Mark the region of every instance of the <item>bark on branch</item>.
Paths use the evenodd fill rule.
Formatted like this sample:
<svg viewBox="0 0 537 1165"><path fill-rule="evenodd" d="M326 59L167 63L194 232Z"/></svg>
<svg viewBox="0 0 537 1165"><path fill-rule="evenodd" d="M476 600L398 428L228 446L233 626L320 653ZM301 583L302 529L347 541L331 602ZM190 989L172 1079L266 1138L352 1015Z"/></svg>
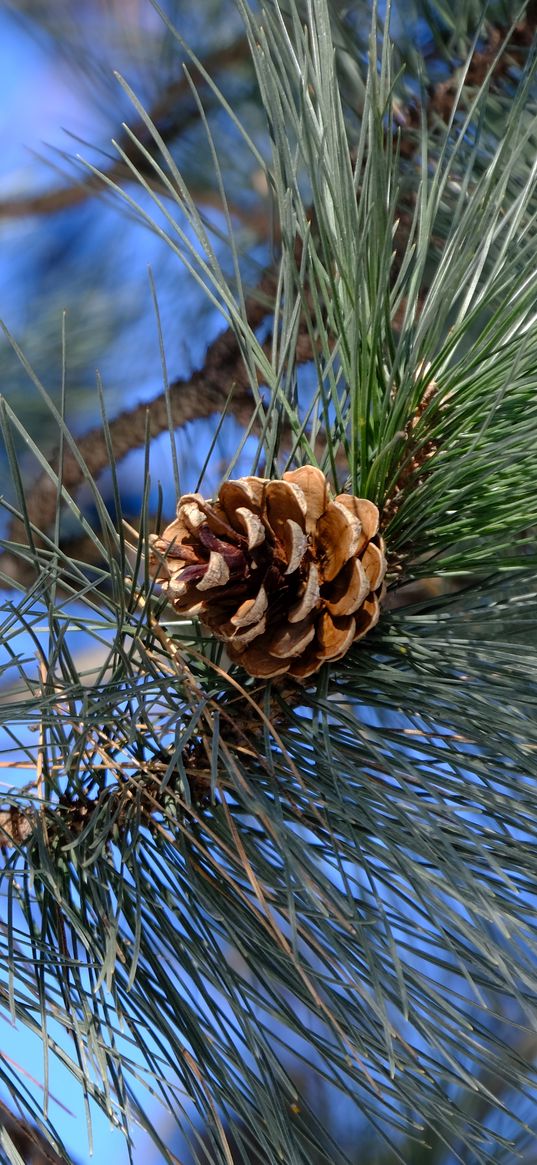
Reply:
<svg viewBox="0 0 537 1165"><path fill-rule="evenodd" d="M173 428L178 429L190 421L204 419L226 410L245 426L251 421L254 403L248 375L235 334L228 328L209 346L203 367L187 379L177 379L168 389L168 402L164 392L153 400L123 413L109 424L109 437L114 461L120 461L129 452L144 445L147 433L153 439L168 429L170 411ZM45 533L53 523L57 506L57 487L54 480L45 471L39 477L28 494L26 501L28 518L32 526ZM78 441L78 450L84 461L87 474L94 479L109 465L109 450L104 430L99 426ZM265 273L256 291L246 302L246 317L251 328L255 329L271 311L276 287L277 273L271 269ZM83 482L86 474L71 450L65 449L62 456L61 479L65 488L74 492ZM17 555L6 551L0 558L0 569L7 578L26 583L33 577L32 567ZM300 364L310 360L313 354L309 338L305 331L300 334L295 358ZM26 527L20 519L14 519L7 540L26 544ZM55 472L61 474L57 455L50 463Z"/></svg>
<svg viewBox="0 0 537 1165"><path fill-rule="evenodd" d="M26 1165L65 1165L66 1158L59 1155L40 1132L26 1120L13 1114L7 1106L0 1101L0 1124L6 1131L22 1159Z"/></svg>
<svg viewBox="0 0 537 1165"><path fill-rule="evenodd" d="M102 177L87 173L68 186L36 195L16 196L0 200L0 219L17 218L55 213L81 204L93 195L105 192L107 187ZM149 111L149 117L166 143L173 140L199 119L199 110L193 99L187 76L184 72L180 79L170 83ZM242 37L231 44L208 55L203 62L203 67L210 75L248 62L250 58L247 38ZM154 175L150 165L130 136L124 131L118 134L118 143L128 159L150 180ZM103 172L105 178L117 184L133 180L133 173L122 159L116 159ZM131 128L138 141L151 152L157 148L144 122L136 120ZM203 74L193 64L189 64L189 75L197 85L205 84ZM214 205L216 199L200 194L200 202Z"/></svg>

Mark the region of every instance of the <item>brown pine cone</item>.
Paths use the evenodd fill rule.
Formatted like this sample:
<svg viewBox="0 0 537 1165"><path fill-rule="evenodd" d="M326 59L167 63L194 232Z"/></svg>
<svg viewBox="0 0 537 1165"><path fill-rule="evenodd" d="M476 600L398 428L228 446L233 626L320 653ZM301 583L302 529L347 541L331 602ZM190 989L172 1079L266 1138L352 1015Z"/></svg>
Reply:
<svg viewBox="0 0 537 1165"><path fill-rule="evenodd" d="M284 474L283 481L250 477L224 482L215 502L206 501L198 494L186 494L178 502L177 517L159 537L153 537L150 564L156 579L177 611L197 616L225 644L229 656L253 676L270 678L288 673L301 679L313 674L327 661L341 658L354 641L362 637L376 624L379 616L379 597L386 568L382 539L378 536L379 512L372 502L342 493L332 500L325 476L318 468L307 466Z"/></svg>

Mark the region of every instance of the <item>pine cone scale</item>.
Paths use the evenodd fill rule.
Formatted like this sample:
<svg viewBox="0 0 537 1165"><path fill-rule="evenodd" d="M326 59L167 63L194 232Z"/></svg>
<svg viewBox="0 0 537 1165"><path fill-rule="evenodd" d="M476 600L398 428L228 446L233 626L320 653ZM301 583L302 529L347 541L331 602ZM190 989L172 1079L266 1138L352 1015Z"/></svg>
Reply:
<svg viewBox="0 0 537 1165"><path fill-rule="evenodd" d="M252 623L241 627L238 627L230 621L226 624L220 624L217 628L213 628L218 635L228 641L230 646L236 648L238 644L241 649L245 645L263 635L266 629L267 621L265 614L264 616Z"/></svg>
<svg viewBox="0 0 537 1165"><path fill-rule="evenodd" d="M285 574L289 575L293 573L297 570L304 557L308 544L308 538L301 526L292 519L288 519L282 532L284 540L284 550L287 563Z"/></svg>
<svg viewBox="0 0 537 1165"><path fill-rule="evenodd" d="M354 613L361 605L372 589L370 581L360 560L356 558L345 565L330 585L324 588L324 599L325 607L332 616L349 615Z"/></svg>
<svg viewBox="0 0 537 1165"><path fill-rule="evenodd" d="M372 629L378 621L380 614L380 606L377 596L366 598L356 617L356 639L360 639Z"/></svg>
<svg viewBox="0 0 537 1165"><path fill-rule="evenodd" d="M319 571L315 563L311 562L309 568L306 578L304 587L298 602L294 606L289 609L288 618L291 623L295 622L299 622L308 616L319 605L320 597Z"/></svg>
<svg viewBox="0 0 537 1165"><path fill-rule="evenodd" d="M222 586L229 581L231 571L224 557L221 553L211 550L209 559L204 576L197 584L197 589L200 591L211 589Z"/></svg>
<svg viewBox="0 0 537 1165"><path fill-rule="evenodd" d="M386 562L382 546L378 546L371 542L367 546L362 559L362 566L369 582L369 590L374 591L379 585L384 577L386 569Z"/></svg>
<svg viewBox="0 0 537 1165"><path fill-rule="evenodd" d="M292 658L301 654L315 636L315 628L307 618L301 622L289 624L275 637L270 639L269 654L278 658Z"/></svg>
<svg viewBox="0 0 537 1165"><path fill-rule="evenodd" d="M295 471L291 471L285 474L285 480L300 487L306 501L306 530L308 534L313 533L319 519L326 509L328 498L327 481L321 470L311 466L306 466Z"/></svg>
<svg viewBox="0 0 537 1165"><path fill-rule="evenodd" d="M355 555L360 542L361 528L360 521L346 509L334 503L330 503L317 523L315 541L316 555L322 566L323 577L326 582L331 582L343 568L348 560Z"/></svg>
<svg viewBox="0 0 537 1165"><path fill-rule="evenodd" d="M266 532L262 521L258 515L254 513L246 507L238 507L236 512L237 517L244 526L246 533L248 549L251 550L262 544L265 539Z"/></svg>
<svg viewBox="0 0 537 1165"><path fill-rule="evenodd" d="M265 589L262 585L257 596L244 601L235 614L231 618L230 623L238 628L250 625L259 621L266 611L268 606L268 597Z"/></svg>
<svg viewBox="0 0 537 1165"><path fill-rule="evenodd" d="M326 609L322 614L319 624L318 633L318 642L326 659L330 660L337 658L346 653L355 637L356 624L353 617L334 617Z"/></svg>

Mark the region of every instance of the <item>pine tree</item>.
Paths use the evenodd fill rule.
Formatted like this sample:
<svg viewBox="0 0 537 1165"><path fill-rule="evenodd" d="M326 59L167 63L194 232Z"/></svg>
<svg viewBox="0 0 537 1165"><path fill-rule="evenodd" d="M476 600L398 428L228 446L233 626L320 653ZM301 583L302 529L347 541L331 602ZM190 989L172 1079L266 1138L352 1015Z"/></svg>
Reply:
<svg viewBox="0 0 537 1165"><path fill-rule="evenodd" d="M2 1008L43 1039L51 1093L57 1058L129 1139L138 1122L150 1132L164 1160L228 1165L495 1162L533 1159L537 994L535 912L537 801L535 524L537 520L536 66L534 10L439 2L397 16L330 0L268 2L262 9L238 0L231 40L220 41L228 8L216 8L214 42L202 60L183 41L180 7L159 8L168 81L151 105L120 74L116 83L133 110L108 165L86 164L85 178L34 205L43 213L101 190L123 204L185 267L223 321L197 373L170 383L162 341L162 395L110 421L106 384L101 389L102 425L77 439L64 420L69 401L69 349L64 332L61 396L51 396L13 335L8 341L56 433L56 453L50 457L6 393L0 413L13 493L6 492L1 559L4 765L13 778L2 807ZM174 435L200 416L218 418L196 490L185 490ZM32 1122L62 1161L71 1161L50 1115L5 1060L0 1071L13 1109ZM160 477L150 441L169 430L179 517L150 505L149 477ZM127 450L144 445L147 451L141 514L126 514L116 467ZM176 1122L178 1141L160 1134L146 1110L152 1093ZM217 444L230 416L241 425L222 473ZM5 1160L22 1160L7 1120L0 1135ZM82 661L75 645L81 631L93 639L96 662ZM429 22L428 52L414 44L417 14ZM30 487L21 449L31 450L39 475ZM35 645L33 659L19 655L22 629ZM95 479L109 465L111 501ZM347 1128L338 1128L333 1113L343 1104ZM159 322L159 285L151 282Z"/></svg>

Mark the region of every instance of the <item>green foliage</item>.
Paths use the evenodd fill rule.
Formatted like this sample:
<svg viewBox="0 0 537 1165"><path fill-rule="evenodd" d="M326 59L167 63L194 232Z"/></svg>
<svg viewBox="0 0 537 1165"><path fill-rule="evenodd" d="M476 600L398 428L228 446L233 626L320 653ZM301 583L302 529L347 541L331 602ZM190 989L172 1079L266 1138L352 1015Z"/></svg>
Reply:
<svg viewBox="0 0 537 1165"><path fill-rule="evenodd" d="M353 49L352 28L326 0L254 10L240 6L267 123L266 138L254 140L222 96L222 108L267 182L281 234L271 345L266 345L248 317L242 258L219 167L217 135L198 104L222 204L229 251L224 263L168 144L126 81L121 82L149 136L140 146L143 168L122 152L141 193L104 180L180 259L234 331L249 375L260 437L251 468L277 475L293 462L313 462L383 509L392 587L378 629L308 685L261 684L228 667L220 646L187 619L174 619L148 577L148 491L138 533L124 528L118 479L110 514L62 416L20 351L19 359L58 428L60 472L56 472L5 401L1 423L27 542L5 539L5 549L32 568L32 585L16 581L3 610L5 759L33 780L5 797L1 992L5 1009L41 1036L49 1058L66 1062L84 1090L127 1132L137 1119L152 1132L166 1160L176 1160L145 1113L144 1089L160 1098L202 1162L201 1118L215 1165L230 1165L229 1130L240 1162L348 1163L351 1154L297 1087L301 1060L375 1128L385 1161L509 1162L533 1135L522 1103L534 1088L537 727L535 562L537 346L533 283L536 213L534 150L535 62L531 54L512 92L495 88L502 134L495 138L487 118L495 67L446 126L420 124L409 160L395 130L402 79L393 73L388 14L378 59L378 23L374 12L367 72ZM16 449L22 437L57 496L57 526L45 536L31 525ZM61 479L62 448L81 465L97 519L93 523ZM60 543L62 506L93 545L98 566L70 557ZM32 1102L6 1063L2 1080L27 1109ZM297 344L301 328L313 357L298 380ZM92 638L92 659L81 658L75 643L82 632ZM32 657L20 656L20 631L32 645ZM46 1113L33 1112L54 1139ZM418 594L408 583L432 579Z"/></svg>

